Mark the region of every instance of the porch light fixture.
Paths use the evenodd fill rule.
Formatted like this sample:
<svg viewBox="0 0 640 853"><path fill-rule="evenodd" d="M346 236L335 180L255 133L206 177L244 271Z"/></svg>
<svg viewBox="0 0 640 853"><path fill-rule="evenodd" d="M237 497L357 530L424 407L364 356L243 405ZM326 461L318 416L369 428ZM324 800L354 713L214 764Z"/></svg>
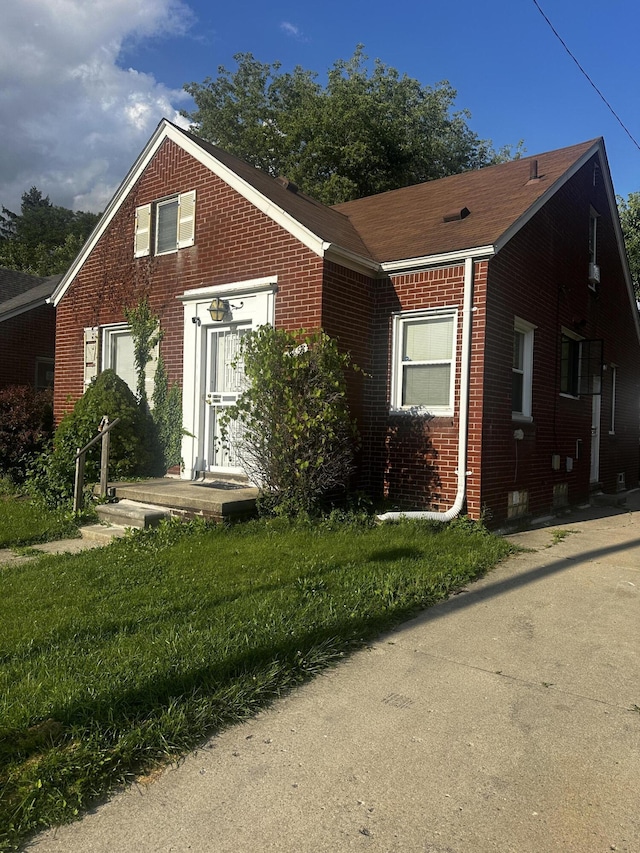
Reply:
<svg viewBox="0 0 640 853"><path fill-rule="evenodd" d="M229 305L228 301L223 300L218 297L214 297L211 302L208 308L212 321L217 322L223 321L229 310Z"/></svg>
<svg viewBox="0 0 640 853"><path fill-rule="evenodd" d="M219 297L214 297L211 302L208 308L211 318L215 322L222 322L225 318L229 317L231 310L239 310L244 306L244 302L241 302L237 305L232 304L227 300L220 299Z"/></svg>

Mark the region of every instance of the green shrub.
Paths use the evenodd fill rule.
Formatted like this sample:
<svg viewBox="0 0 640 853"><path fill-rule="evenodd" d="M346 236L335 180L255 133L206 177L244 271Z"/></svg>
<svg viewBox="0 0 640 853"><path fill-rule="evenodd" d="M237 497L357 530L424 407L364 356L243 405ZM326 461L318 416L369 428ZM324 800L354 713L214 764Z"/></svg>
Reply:
<svg viewBox="0 0 640 853"><path fill-rule="evenodd" d="M109 478L114 480L159 474L153 423L145 407L139 405L126 383L110 368L100 374L76 403L73 410L64 417L55 433L52 452L42 456L30 479L32 489L45 497L49 503L61 503L73 497L76 452L97 435L100 422L105 415L112 421L120 417L120 421L110 432ZM96 482L100 476L101 442L97 442L86 454L85 483Z"/></svg>
<svg viewBox="0 0 640 853"><path fill-rule="evenodd" d="M251 479L262 487L258 507L261 513L293 516L301 512L315 515L333 499L346 492L354 466L354 451L357 441L357 430L350 416L346 392L345 371L355 368L348 355L340 352L335 341L321 331L308 333L303 330L292 333L265 325L242 338L240 357L248 383L235 405L228 408L222 419L222 440L227 441L232 419L239 421L238 457Z"/></svg>
<svg viewBox="0 0 640 853"><path fill-rule="evenodd" d="M8 477L12 482L20 484L24 481L29 466L37 455L42 452L53 433L53 423L50 391L37 392L27 386L12 386L0 390L0 477Z"/></svg>

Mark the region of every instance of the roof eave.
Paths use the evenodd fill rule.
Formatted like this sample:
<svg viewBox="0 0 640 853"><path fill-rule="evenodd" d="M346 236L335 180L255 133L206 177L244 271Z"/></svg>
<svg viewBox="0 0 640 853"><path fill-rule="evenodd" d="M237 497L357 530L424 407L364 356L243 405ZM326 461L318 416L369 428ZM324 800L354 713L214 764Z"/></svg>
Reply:
<svg viewBox="0 0 640 853"><path fill-rule="evenodd" d="M45 305L50 304L52 298L48 297L41 297L36 300L21 305L7 311L0 310L0 322L3 322Z"/></svg>
<svg viewBox="0 0 640 853"><path fill-rule="evenodd" d="M382 271L387 274L400 273L431 267L462 263L468 258L479 260L492 257L497 249L491 244L477 247L471 247L454 251L419 257L382 262L380 266Z"/></svg>

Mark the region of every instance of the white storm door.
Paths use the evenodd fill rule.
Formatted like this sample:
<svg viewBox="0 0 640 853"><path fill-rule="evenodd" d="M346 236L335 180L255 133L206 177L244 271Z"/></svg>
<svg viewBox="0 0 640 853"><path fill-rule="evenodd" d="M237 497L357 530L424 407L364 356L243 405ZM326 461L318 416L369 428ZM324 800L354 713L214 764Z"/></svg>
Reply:
<svg viewBox="0 0 640 853"><path fill-rule="evenodd" d="M245 386L244 370L241 363L234 365L238 355L242 337L250 331L250 324L245 326L233 326L206 328L205 416L205 442L204 455L208 470L241 468L237 452L241 431L236 422L231 422L228 427L227 439L223 443L220 428L220 418L226 409L236 403L241 392Z"/></svg>

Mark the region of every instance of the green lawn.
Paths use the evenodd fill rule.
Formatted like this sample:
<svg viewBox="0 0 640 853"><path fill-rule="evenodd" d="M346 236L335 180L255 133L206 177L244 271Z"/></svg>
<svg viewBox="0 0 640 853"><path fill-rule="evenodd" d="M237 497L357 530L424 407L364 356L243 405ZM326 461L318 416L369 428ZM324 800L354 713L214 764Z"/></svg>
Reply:
<svg viewBox="0 0 640 853"><path fill-rule="evenodd" d="M50 509L40 502L35 503L30 499L17 493L0 494L0 548L24 546L57 539L78 536L77 525L68 512Z"/></svg>
<svg viewBox="0 0 640 853"><path fill-rule="evenodd" d="M283 521L262 521L229 528L170 525L76 555L43 556L20 566L0 568L0 850L10 850L30 833L51 824L72 819L100 795L146 769L191 749L210 733L243 718L388 627L451 593L485 572L510 550L504 541L463 522L449 527L407 522L377 527L354 524L291 525Z"/></svg>

